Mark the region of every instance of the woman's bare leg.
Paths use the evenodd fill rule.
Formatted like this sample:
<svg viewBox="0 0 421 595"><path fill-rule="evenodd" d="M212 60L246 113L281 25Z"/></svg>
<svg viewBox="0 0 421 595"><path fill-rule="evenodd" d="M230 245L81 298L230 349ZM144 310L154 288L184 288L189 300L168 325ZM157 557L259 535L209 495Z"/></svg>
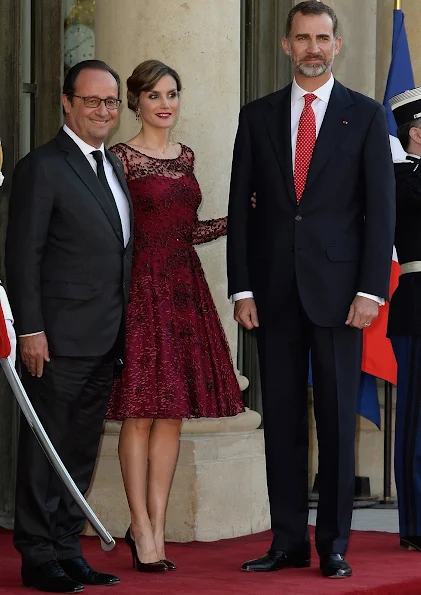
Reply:
<svg viewBox="0 0 421 595"><path fill-rule="evenodd" d="M158 558L165 559L165 548L164 535L166 512L170 489L176 465L179 449L179 436L182 419L155 419L152 427L149 442L149 466L148 475L147 506L152 527Z"/></svg>
<svg viewBox="0 0 421 595"><path fill-rule="evenodd" d="M122 425L119 443L119 455L122 474L131 515L131 534L136 543L137 554L141 562L146 563L155 562L160 559L155 543L153 530L147 508L147 498L148 454L151 431L153 420L149 419L125 419Z"/></svg>

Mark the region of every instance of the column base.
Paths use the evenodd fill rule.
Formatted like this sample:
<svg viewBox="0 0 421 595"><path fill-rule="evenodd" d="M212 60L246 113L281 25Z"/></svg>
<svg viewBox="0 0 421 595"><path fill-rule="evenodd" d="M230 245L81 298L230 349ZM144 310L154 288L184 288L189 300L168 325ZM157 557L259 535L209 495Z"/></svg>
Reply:
<svg viewBox="0 0 421 595"><path fill-rule="evenodd" d="M255 411L247 410L242 414L229 418L185 420L182 427L179 458L171 491L167 514L166 537L167 541L184 542L196 540L211 541L260 532L269 528L269 510L267 494L263 431L255 429L260 425L260 415ZM123 537L130 522L130 518L118 458L117 446L121 424L117 422L107 422L104 427L96 470L88 497L88 501L102 522L114 537ZM94 534L88 523L84 532L89 535Z"/></svg>

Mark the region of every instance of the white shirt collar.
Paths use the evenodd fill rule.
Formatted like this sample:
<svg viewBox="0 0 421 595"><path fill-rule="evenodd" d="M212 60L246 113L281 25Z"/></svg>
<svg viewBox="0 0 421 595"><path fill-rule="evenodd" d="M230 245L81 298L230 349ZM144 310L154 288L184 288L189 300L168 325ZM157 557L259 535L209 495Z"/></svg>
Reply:
<svg viewBox="0 0 421 595"><path fill-rule="evenodd" d="M327 104L329 101L334 84L334 78L332 74L330 78L324 85L312 92L317 98L321 100ZM297 83L295 77L292 84L291 95L291 105L295 104L301 98L309 92L300 87Z"/></svg>
<svg viewBox="0 0 421 595"><path fill-rule="evenodd" d="M66 125L63 126L63 131L67 133L70 137L77 145L85 156L90 155L93 151L100 150L103 154L105 159L104 143L98 148L91 146L84 141L77 135Z"/></svg>
<svg viewBox="0 0 421 595"><path fill-rule="evenodd" d="M415 158L418 160L420 160L421 158L421 156L419 155L408 153L406 154L409 156Z"/></svg>

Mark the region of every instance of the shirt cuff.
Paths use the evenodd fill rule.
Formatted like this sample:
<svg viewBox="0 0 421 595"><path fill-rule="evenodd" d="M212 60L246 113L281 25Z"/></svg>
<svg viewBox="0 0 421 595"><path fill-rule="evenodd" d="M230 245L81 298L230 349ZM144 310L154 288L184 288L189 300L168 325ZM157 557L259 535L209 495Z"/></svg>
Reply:
<svg viewBox="0 0 421 595"><path fill-rule="evenodd" d="M249 298L254 298L253 292L249 291L242 291L244 292L239 292L232 295L231 298L230 297L232 303L234 303L239 300Z"/></svg>
<svg viewBox="0 0 421 595"><path fill-rule="evenodd" d="M27 334L19 335L19 337L26 337L35 336L43 333L45 331L38 331L40 332L36 332Z"/></svg>
<svg viewBox="0 0 421 595"><path fill-rule="evenodd" d="M376 302L381 306L383 306L385 303L385 299L377 296L361 292L358 292L357 295L363 297L370 299Z"/></svg>
<svg viewBox="0 0 421 595"><path fill-rule="evenodd" d="M242 291L244 292L239 292L232 295L230 299L234 303L240 299L253 298L254 296L253 292L249 291ZM362 292L358 292L357 295L363 297L370 299L377 302L380 306L385 304L385 300L384 299L374 295L368 294Z"/></svg>

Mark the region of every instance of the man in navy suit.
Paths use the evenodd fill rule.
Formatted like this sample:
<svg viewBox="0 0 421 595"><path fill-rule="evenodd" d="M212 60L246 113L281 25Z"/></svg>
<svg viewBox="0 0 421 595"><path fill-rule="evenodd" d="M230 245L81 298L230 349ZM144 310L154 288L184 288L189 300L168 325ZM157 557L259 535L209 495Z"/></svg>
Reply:
<svg viewBox="0 0 421 595"><path fill-rule="evenodd" d="M354 484L354 445L357 396L360 376L363 328L371 324L388 295L395 220L394 175L387 127L383 107L369 98L347 88L334 79L330 68L341 47L336 14L327 4L313 0L296 5L289 14L282 48L292 61L295 80L284 89L242 107L233 158L228 225L228 270L229 294L235 302L235 319L247 329L256 328L262 384L268 484L273 540L267 555L243 564L244 571L270 571L288 567L304 567L310 565L310 545L308 533L308 353L312 351L314 405L319 449L319 502L316 532L316 543L322 574L327 577L348 577L353 573L344 556L347 548L353 506ZM259 207L253 212L249 196L256 191Z"/></svg>

